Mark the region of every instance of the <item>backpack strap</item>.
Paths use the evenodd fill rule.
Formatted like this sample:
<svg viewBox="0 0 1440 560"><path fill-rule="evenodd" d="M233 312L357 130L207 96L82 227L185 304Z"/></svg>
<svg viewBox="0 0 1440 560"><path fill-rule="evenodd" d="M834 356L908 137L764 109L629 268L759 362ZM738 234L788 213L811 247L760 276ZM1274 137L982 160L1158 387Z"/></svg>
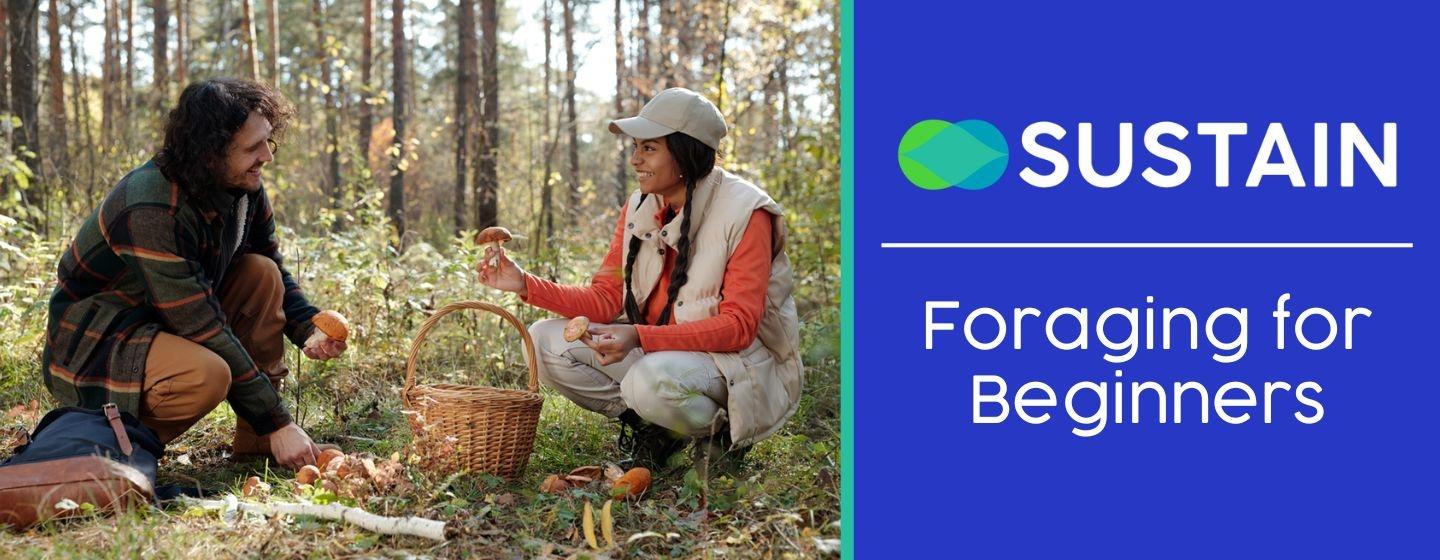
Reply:
<svg viewBox="0 0 1440 560"><path fill-rule="evenodd" d="M127 433L116 404L112 403L108 403L103 406L104 412L109 423L115 433L121 451L128 457L132 455L133 447Z"/></svg>

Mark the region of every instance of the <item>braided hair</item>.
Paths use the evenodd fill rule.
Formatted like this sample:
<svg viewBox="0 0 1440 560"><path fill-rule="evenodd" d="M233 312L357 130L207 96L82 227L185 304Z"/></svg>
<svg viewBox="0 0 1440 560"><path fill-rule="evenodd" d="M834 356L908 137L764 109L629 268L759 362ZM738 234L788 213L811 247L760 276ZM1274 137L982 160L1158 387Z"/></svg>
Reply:
<svg viewBox="0 0 1440 560"><path fill-rule="evenodd" d="M670 281L666 296L666 306L655 324L662 325L668 324L672 314L674 302L680 289L688 282L688 269L691 253L691 207L697 182L713 170L716 159L716 150L688 135L676 132L665 137L667 148L684 178L686 193L680 237L676 245L677 257L675 265L671 272ZM634 295L631 285L632 268L642 245L639 236L632 236L629 242L627 257L624 270L625 298L625 312L631 324L645 324L645 318ZM636 209L642 204L647 195L642 194Z"/></svg>

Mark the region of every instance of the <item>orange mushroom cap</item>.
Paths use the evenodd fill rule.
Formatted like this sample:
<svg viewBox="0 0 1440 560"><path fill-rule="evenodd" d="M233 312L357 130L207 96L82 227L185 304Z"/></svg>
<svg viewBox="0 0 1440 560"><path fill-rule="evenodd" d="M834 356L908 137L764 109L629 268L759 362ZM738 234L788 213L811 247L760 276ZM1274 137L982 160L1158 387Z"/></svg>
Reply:
<svg viewBox="0 0 1440 560"><path fill-rule="evenodd" d="M339 341L345 341L348 337L349 331L348 320L338 312L327 310L319 313L312 317L312 324L327 335L331 339Z"/></svg>

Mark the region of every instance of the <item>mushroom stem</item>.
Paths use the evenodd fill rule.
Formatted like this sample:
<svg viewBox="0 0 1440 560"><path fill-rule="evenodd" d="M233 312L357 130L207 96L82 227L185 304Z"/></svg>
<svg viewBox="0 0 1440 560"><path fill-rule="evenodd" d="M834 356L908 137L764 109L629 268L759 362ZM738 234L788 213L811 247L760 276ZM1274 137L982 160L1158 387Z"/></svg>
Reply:
<svg viewBox="0 0 1440 560"><path fill-rule="evenodd" d="M494 252L488 261L488 266L494 267L498 265L498 257L502 244L497 241L488 243L490 248L494 249Z"/></svg>

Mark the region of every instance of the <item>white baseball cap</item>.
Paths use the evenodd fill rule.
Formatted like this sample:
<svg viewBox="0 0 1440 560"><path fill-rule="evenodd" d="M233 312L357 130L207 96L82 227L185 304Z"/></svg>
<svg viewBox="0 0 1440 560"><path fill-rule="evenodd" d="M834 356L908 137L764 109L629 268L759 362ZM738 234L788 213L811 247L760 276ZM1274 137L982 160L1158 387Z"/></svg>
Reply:
<svg viewBox="0 0 1440 560"><path fill-rule="evenodd" d="M695 92L684 88L671 88L663 91L643 106L638 116L611 121L608 128L611 133L624 134L640 140L659 138L677 132L686 134L714 149L719 150L720 141L727 134L727 128L723 117L717 107L707 99Z"/></svg>

